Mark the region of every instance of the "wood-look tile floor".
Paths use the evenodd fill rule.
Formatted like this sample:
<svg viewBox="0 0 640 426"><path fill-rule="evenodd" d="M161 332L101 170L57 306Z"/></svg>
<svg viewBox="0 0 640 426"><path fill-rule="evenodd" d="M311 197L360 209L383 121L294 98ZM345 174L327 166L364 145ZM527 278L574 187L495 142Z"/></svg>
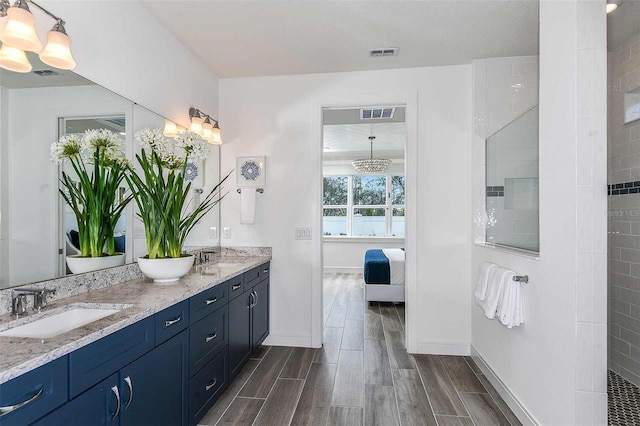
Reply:
<svg viewBox="0 0 640 426"><path fill-rule="evenodd" d="M283 347L265 347L252 358L199 424L208 426L229 424L282 426L289 425L420 425L458 426L521 425L517 419L469 357L408 354L404 348L404 304L376 303L373 307L365 303L361 274L334 274L324 276L324 346L319 349Z"/></svg>

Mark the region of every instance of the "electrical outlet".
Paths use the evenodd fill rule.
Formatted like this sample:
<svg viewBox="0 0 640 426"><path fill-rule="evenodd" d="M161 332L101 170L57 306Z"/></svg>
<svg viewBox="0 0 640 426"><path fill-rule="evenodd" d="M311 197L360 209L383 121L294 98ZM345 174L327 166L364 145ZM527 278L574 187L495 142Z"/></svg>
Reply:
<svg viewBox="0 0 640 426"><path fill-rule="evenodd" d="M145 229L141 227L134 227L134 238L140 238L142 239L146 238L145 231Z"/></svg>
<svg viewBox="0 0 640 426"><path fill-rule="evenodd" d="M210 227L209 232L209 238L212 239L216 239L218 238L217 233L217 227Z"/></svg>
<svg viewBox="0 0 640 426"><path fill-rule="evenodd" d="M311 228L296 228L295 231L295 239L298 240L310 240L312 239L311 234Z"/></svg>
<svg viewBox="0 0 640 426"><path fill-rule="evenodd" d="M226 239L230 239L231 237L231 231L230 227L224 227L223 230L223 238Z"/></svg>

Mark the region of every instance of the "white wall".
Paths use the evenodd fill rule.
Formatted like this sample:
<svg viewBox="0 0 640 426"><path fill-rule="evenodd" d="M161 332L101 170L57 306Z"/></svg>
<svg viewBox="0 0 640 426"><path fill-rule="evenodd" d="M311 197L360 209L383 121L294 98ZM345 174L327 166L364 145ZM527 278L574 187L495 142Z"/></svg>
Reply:
<svg viewBox="0 0 640 426"><path fill-rule="evenodd" d="M540 8L540 260L477 245L472 248L472 270L474 278L480 261L490 261L530 276L530 283L524 287L525 309L525 324L510 331L495 321L487 321L476 307L472 307L472 346L498 377L510 395L503 394L521 416L525 411L539 424L570 425L606 424L606 223L607 219L606 188L606 25L603 1L541 1ZM475 136L472 156L474 183L481 177L481 148ZM474 213L481 207L483 187L473 183Z"/></svg>
<svg viewBox="0 0 640 426"><path fill-rule="evenodd" d="M67 32L72 40L72 51L78 65L75 71L88 79L185 126L189 124L188 107L197 107L216 118L217 114L218 89L217 77L188 49L183 45L137 1L71 0L41 0L41 5L65 20ZM39 36L46 41L46 33L55 22L33 6Z"/></svg>
<svg viewBox="0 0 640 426"><path fill-rule="evenodd" d="M222 147L222 173L235 167L235 156L266 155L267 181L264 194L258 194L256 225L239 225L239 196L232 192L222 205L222 225L231 227L231 239L222 239L222 245L264 245L273 247L272 278L272 315L270 343L309 346L312 340L312 311L321 319L321 309L313 311L312 290L313 274L321 269L319 250L319 228L322 172L319 161L321 153L320 107L335 104L358 106L359 99L387 99L411 94L418 99L414 129L408 129L409 139L417 133L416 169L406 182L416 182L417 207L416 254L418 269L414 330L417 350L467 353L470 339L469 308L469 229L465 224L470 215L469 168L470 65L413 69L220 80L220 116L225 125L225 143ZM294 227L312 227L312 241L294 241ZM456 319L443 322L442 318Z"/></svg>

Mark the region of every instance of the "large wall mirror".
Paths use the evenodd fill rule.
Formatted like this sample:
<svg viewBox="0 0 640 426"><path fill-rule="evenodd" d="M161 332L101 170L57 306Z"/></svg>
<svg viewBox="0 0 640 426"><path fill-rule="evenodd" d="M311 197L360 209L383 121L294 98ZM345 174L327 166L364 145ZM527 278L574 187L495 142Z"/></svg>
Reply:
<svg viewBox="0 0 640 426"><path fill-rule="evenodd" d="M50 146L61 134L81 133L88 129L108 129L120 134L124 142L127 157L135 163L133 135L137 130L147 127L164 127L164 118L72 72L54 69L39 62L36 54L29 57L35 71L23 74L0 69L0 289L64 276L69 273L64 257L74 249L75 218L58 194L60 167L50 159ZM135 216L134 203L130 203L116 229L117 244L125 251L127 262L132 262L147 252L141 223ZM219 211L214 209L192 232L186 245L217 245L219 241L206 231L212 227L219 227ZM216 145L207 160L201 165L204 177L200 186L213 186L219 179L219 149Z"/></svg>

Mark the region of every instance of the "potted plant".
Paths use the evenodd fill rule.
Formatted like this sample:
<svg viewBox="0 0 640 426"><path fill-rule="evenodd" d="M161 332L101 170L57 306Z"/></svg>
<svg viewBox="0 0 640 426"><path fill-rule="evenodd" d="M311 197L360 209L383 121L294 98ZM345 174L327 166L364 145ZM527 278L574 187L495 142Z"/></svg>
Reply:
<svg viewBox="0 0 640 426"><path fill-rule="evenodd" d="M76 176L62 171L60 194L74 213L78 225L79 255L67 255L67 264L71 273L80 273L125 264L125 253L115 252L115 240L114 233L117 221L132 198L131 193L123 197L120 190L122 182L131 169L129 161L124 157L123 142L117 134L105 129L93 129L81 134L64 135L51 145L51 159L59 163L69 162Z"/></svg>
<svg viewBox="0 0 640 426"><path fill-rule="evenodd" d="M148 255L138 258L138 264L142 272L148 277L159 283L176 281L189 271L194 261L193 255L183 253L183 246L187 236L200 219L210 211L225 195L220 196L219 190L229 174L210 190L198 205L190 206L191 184L185 179L188 163L207 157L211 146L196 133L189 131L181 131L173 140L163 136L161 128L149 128L137 132L134 138L142 148L136 158L142 172L140 176L134 173L126 176L139 210L138 214L144 225Z"/></svg>

